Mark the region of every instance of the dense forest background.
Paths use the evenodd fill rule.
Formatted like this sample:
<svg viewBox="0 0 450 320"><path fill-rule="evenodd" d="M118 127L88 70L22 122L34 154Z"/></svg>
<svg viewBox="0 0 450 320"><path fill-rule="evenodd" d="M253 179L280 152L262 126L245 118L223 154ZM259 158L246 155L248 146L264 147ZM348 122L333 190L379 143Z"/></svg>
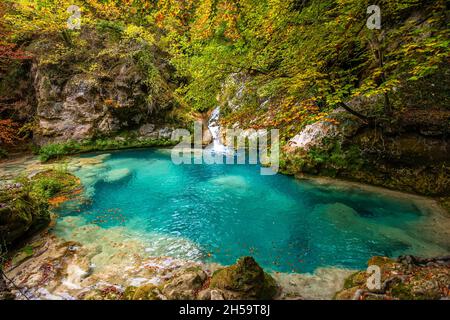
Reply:
<svg viewBox="0 0 450 320"><path fill-rule="evenodd" d="M76 61L80 51L89 50L90 43L83 38L83 33L90 29L112 34L119 43L129 47L130 42L141 44L128 52L110 50L91 57L80 66L93 72L105 72L95 64L100 55L131 55L147 69L147 84L153 87L154 96L161 89L160 68L155 65L155 52L160 51L166 54L156 63L165 63L171 70L170 81L177 89L165 98L176 100L176 105L202 112L210 110L217 105L217 98L229 74L248 74L252 76L246 107L232 116L243 119L258 116L258 110L254 110L255 101L266 99L276 100L272 111L276 115L258 122L258 126L290 127L293 134L304 123L313 121L350 100L359 97L385 96L377 107L362 111L361 116L390 116L392 112L405 107L405 100L399 87L413 86L422 80L447 68L449 53L448 9L445 1L421 1L417 0L385 1L334 0L319 1L311 0L208 0L112 1L21 0L17 1L2 1L0 11L1 17L0 68L2 72L2 90L5 80L11 80L17 70L10 66L37 57L39 64L56 65L64 72L64 62L71 58ZM381 6L382 30L371 30L366 27L368 6L373 4ZM81 30L68 30L67 22L74 13L66 11L72 4L81 7ZM42 42L53 41L54 50L36 53L26 47L37 39ZM436 104L449 105L448 97L426 101L429 97L424 95L415 103L432 106ZM14 127L13 121L2 119L2 131L4 142L12 138L9 134Z"/></svg>

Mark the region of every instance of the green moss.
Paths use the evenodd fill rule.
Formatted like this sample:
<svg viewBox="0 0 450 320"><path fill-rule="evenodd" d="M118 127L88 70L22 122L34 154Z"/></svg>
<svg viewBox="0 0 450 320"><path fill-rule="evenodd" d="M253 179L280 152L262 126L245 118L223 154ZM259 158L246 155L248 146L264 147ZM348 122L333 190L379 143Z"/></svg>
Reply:
<svg viewBox="0 0 450 320"><path fill-rule="evenodd" d="M122 299L125 300L161 300L159 293L159 288L156 286L152 284L149 284L139 287L130 286L126 288L123 294Z"/></svg>
<svg viewBox="0 0 450 320"><path fill-rule="evenodd" d="M103 151L123 149L134 148L157 147L167 147L176 145L179 142L166 139L138 139L132 136L127 136L120 139L107 139L85 140L80 142L74 141L69 141L65 143L48 144L40 148L38 152L41 161L46 162L52 159L60 159L67 155L97 151Z"/></svg>
<svg viewBox="0 0 450 320"><path fill-rule="evenodd" d="M64 170L49 170L44 172L43 172L36 175L32 178L31 183L32 187L31 188L32 192L37 196L47 200L51 198L59 195L68 194L80 187L80 182L78 178Z"/></svg>
<svg viewBox="0 0 450 320"><path fill-rule="evenodd" d="M0 209L0 240L8 245L12 244L24 237L34 234L49 225L51 218L46 199L37 196L31 192L31 184L27 184L22 188L18 189L6 190L0 191L0 203L4 203L5 207Z"/></svg>
<svg viewBox="0 0 450 320"><path fill-rule="evenodd" d="M51 170L35 175L32 179L20 178L16 181L20 184L20 188L12 188L0 190L0 201L4 206L0 211L0 240L10 245L23 238L35 234L48 226L51 221L51 217L49 209L49 199L56 196L70 193L79 188L80 184L79 179L63 170Z"/></svg>
<svg viewBox="0 0 450 320"><path fill-rule="evenodd" d="M12 260L12 264L15 265L16 265L26 260L32 256L33 256L34 252L34 250L32 246L27 246L23 248L19 251L19 252L15 254Z"/></svg>
<svg viewBox="0 0 450 320"><path fill-rule="evenodd" d="M410 285L407 285L401 282L398 282L392 286L390 290L390 294L394 297L401 300L416 300L417 298L412 294Z"/></svg>
<svg viewBox="0 0 450 320"><path fill-rule="evenodd" d="M277 293L278 289L275 280L268 274L263 271L253 258L249 257L243 257L234 265L216 271L213 275L210 282L210 288L214 288L232 291L237 293L244 299L272 299Z"/></svg>
<svg viewBox="0 0 450 320"><path fill-rule="evenodd" d="M366 280L367 276L366 272L356 272L345 279L344 285L344 289L349 289L358 286L360 286L366 283Z"/></svg>

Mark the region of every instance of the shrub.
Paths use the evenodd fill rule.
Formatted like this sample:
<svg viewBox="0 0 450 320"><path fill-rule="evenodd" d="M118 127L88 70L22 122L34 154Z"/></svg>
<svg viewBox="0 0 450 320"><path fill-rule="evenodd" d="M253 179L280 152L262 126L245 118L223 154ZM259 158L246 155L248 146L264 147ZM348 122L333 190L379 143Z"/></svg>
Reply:
<svg viewBox="0 0 450 320"><path fill-rule="evenodd" d="M31 193L35 196L42 199L47 200L61 194L66 193L70 193L79 186L79 181L76 177L69 173L65 167L61 167L55 169L40 173L31 179Z"/></svg>
<svg viewBox="0 0 450 320"><path fill-rule="evenodd" d="M172 146L178 143L169 139L144 139L140 140L130 136L128 137L122 137L124 140L108 139L85 140L81 142L71 141L64 143L49 144L42 147L38 150L39 157L42 162L46 162L52 159L59 159L66 155L96 151L101 151L131 148L160 147L167 147Z"/></svg>
<svg viewBox="0 0 450 320"><path fill-rule="evenodd" d="M0 149L0 159L7 158L8 156L8 152L5 150L1 148Z"/></svg>
<svg viewBox="0 0 450 320"><path fill-rule="evenodd" d="M45 177L45 178L38 179L33 185L33 192L41 197L46 198L50 198L54 196L60 192L63 188L64 186L62 182L57 179L49 177Z"/></svg>
<svg viewBox="0 0 450 320"><path fill-rule="evenodd" d="M46 162L51 159L60 157L61 156L65 154L63 145L59 144L48 144L50 145L46 145L39 149L39 155L40 159L42 162Z"/></svg>

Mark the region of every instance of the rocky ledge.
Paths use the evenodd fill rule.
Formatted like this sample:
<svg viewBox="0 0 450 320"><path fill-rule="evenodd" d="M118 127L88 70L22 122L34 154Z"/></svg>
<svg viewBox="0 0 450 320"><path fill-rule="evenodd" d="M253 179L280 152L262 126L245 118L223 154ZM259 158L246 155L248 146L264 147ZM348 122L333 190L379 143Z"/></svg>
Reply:
<svg viewBox="0 0 450 320"><path fill-rule="evenodd" d="M245 257L238 260L236 264L229 267L214 265L207 265L199 262L187 261L166 257L155 257L143 259L137 256L129 257L119 251L122 266L109 266L98 272L90 259L96 254L77 242L65 242L55 236L49 234L36 238L19 251L5 264L6 273L15 285L9 284L9 288L16 299L39 299L126 300L208 300L241 299L270 299L282 297L280 288L272 276L264 272L252 257ZM125 267L124 263L131 260L133 262Z"/></svg>
<svg viewBox="0 0 450 320"><path fill-rule="evenodd" d="M450 299L450 256L426 259L412 256L402 256L397 259L391 259L384 257L373 257L368 263L369 266L378 266L381 271L381 279L380 286L374 286L376 289L369 289L367 285L370 276L372 275L364 271L358 272L350 276L346 281L344 285L344 289L336 294L336 299L343 300L444 300Z"/></svg>
<svg viewBox="0 0 450 320"><path fill-rule="evenodd" d="M371 266L378 266L381 270L381 288L369 290L367 284L371 275L365 271L354 272L346 271L347 277L332 277L326 272L318 282L318 275L291 275L267 274L252 257L243 257L231 266L225 267L215 264L209 264L166 257L153 257L143 258L131 252L130 247L122 243L112 244L119 248L124 247L112 256L109 252L104 258L113 259L103 266L95 265L93 257L100 254L100 248L90 248L74 241L66 242L49 233L35 238L13 256L5 265L6 276L15 284L8 282L9 292L3 293L3 298L17 299L86 300L205 300L316 299L332 299L333 296L315 295L308 291L313 287L324 292L328 290L324 281L331 282L334 287L334 299L343 300L413 300L437 300L450 298L450 257L427 259L409 256L392 259L384 257L374 257L367 263ZM298 286L296 293L291 290L293 286ZM307 293L302 297L301 292Z"/></svg>

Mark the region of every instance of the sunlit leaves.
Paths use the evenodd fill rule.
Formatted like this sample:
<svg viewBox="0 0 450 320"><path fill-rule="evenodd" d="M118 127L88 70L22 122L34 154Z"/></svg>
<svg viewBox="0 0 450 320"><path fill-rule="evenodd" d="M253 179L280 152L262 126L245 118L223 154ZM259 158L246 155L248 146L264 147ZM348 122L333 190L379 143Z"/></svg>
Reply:
<svg viewBox="0 0 450 320"><path fill-rule="evenodd" d="M382 12L382 31L366 29L367 8L372 2L368 0L186 0L83 0L8 0L9 8L4 20L13 32L7 36L12 42L36 35L59 33L65 30L68 17L67 7L75 3L82 9L83 26L104 26L101 32L115 31L122 42L138 41L146 45L153 45L169 54L167 61L174 68L179 87L177 94L181 102L195 110L206 111L215 106L224 81L231 73L244 73L251 74L257 98L293 99L299 102L312 99L325 110L336 107L355 96L391 95L404 81L418 81L435 73L449 58L450 36L446 22L448 11L444 0L429 2L419 0L379 1ZM54 52L48 54L47 58L57 64L57 56L66 54L71 49L54 46ZM3 54L12 56L11 47L4 47Z"/></svg>

